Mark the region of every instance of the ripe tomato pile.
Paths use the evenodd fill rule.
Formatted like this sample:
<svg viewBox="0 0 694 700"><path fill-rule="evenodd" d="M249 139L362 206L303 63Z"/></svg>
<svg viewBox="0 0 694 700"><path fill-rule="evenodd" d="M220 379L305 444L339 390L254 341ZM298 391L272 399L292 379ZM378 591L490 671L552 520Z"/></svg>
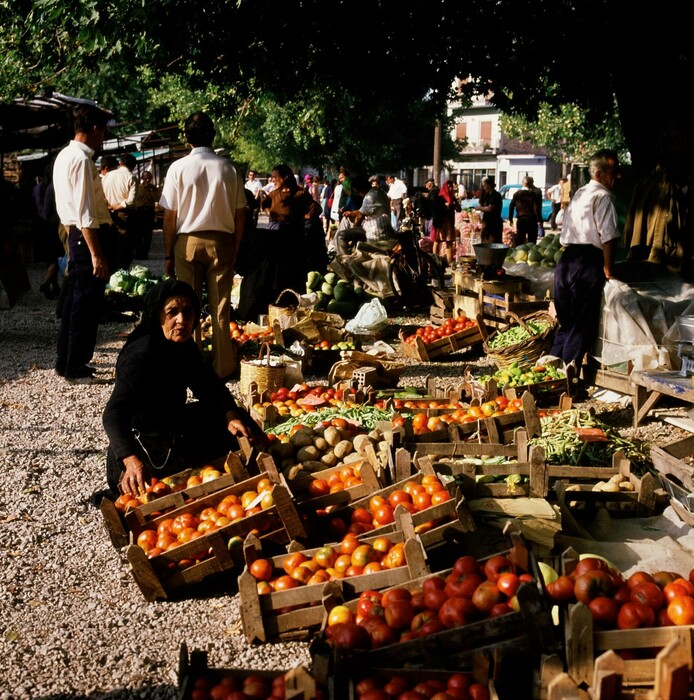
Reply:
<svg viewBox="0 0 694 700"><path fill-rule="evenodd" d="M239 346L249 340L253 340L269 338L273 336L273 329L270 327L266 327L258 332L246 332L246 327L234 321L230 321L230 332L232 340Z"/></svg>
<svg viewBox="0 0 694 700"><path fill-rule="evenodd" d="M414 435L420 435L447 429L448 425L455 424L463 424L477 421L489 417L496 417L506 414L522 411L522 399L508 399L502 395L495 399L485 402L480 405L461 406L449 413L441 413L435 416L430 416L425 413L418 413L409 418L402 416L393 417L393 427L403 427L407 420L411 420ZM403 410L407 410L407 407L403 406Z"/></svg>
<svg viewBox="0 0 694 700"><path fill-rule="evenodd" d="M455 318L446 319L441 326L437 327L430 325L417 328L414 334L405 337L404 341L412 345L416 344L416 338L420 336L425 345L426 345L459 332L464 331L477 326L477 322L463 315L460 315Z"/></svg>
<svg viewBox="0 0 694 700"><path fill-rule="evenodd" d="M401 675L395 675L387 677L377 676L368 676L359 681L355 688L358 700L419 700L424 697L433 700L486 700L490 697L488 687L477 682L471 674L461 673L453 673L446 677L427 678L425 673L415 679Z"/></svg>
<svg viewBox="0 0 694 700"><path fill-rule="evenodd" d="M247 676L242 676L237 673L233 675L225 675L221 679L206 675L198 676L195 680L192 691L190 696L192 700L229 700L253 698L259 700L280 700L286 696L284 675L278 675L273 678L250 671ZM318 691L316 697L320 700L326 696L322 691Z"/></svg>
<svg viewBox="0 0 694 700"><path fill-rule="evenodd" d="M299 417L307 413L313 413L321 408L332 406L339 408L349 408L355 406L350 402L343 401L344 390L331 387L327 385L311 386L307 384L302 384L290 389L283 387L270 394L269 399L255 403L252 407L259 416L264 416L266 408L271 405L277 409L278 414L282 416Z"/></svg>
<svg viewBox="0 0 694 700"><path fill-rule="evenodd" d="M516 609L516 592L522 583L535 581L530 575L519 571L514 563L503 553L478 562L473 556L464 556L457 559L451 571L446 575L433 575L425 579L419 588L395 587L382 592L372 590L361 592L355 607L345 605L334 607L329 614L326 636L336 645L354 649L371 649L415 639L480 620L510 613Z"/></svg>
<svg viewBox="0 0 694 700"><path fill-rule="evenodd" d="M276 568L271 560L266 558L256 559L249 567L249 572L258 580L258 593L263 594L308 585L361 575L404 566L406 562L403 542L396 542L385 536L376 538L371 543L361 542L355 533L347 533L338 544L321 546L310 556L302 551L295 552L284 558L281 569Z"/></svg>
<svg viewBox="0 0 694 700"><path fill-rule="evenodd" d="M329 508L317 514L328 518L327 531L334 536L341 536L346 533L365 534L395 521L394 511L397 506L401 505L414 514L449 500L452 496L434 474L426 474L421 477L421 481L411 480L404 483L401 488L391 491L387 497L376 494L369 499L368 507L358 507L351 510L349 522L337 515L332 516ZM428 525L433 527L433 522L418 527L417 533L425 531Z"/></svg>
<svg viewBox="0 0 694 700"><path fill-rule="evenodd" d="M603 559L588 557L581 560L571 575L561 575L553 582L546 585L547 594L553 602L560 604L580 602L586 604L590 609L594 622L599 629L632 629L646 627L694 624L694 568L686 578L674 572L661 571L651 574L640 570L625 579L621 573L612 568Z"/></svg>
<svg viewBox="0 0 694 700"><path fill-rule="evenodd" d="M361 464L355 464L353 465L345 465L341 468L334 471L326 478L318 477L311 480L308 485L307 490L312 497L317 497L340 491L363 484L360 474Z"/></svg>
<svg viewBox="0 0 694 700"><path fill-rule="evenodd" d="M273 486L269 479L260 479L257 484L255 491L247 491L240 495L230 494L224 496L216 506L206 506L197 511L183 513L173 518L165 518L158 523L156 528L145 529L137 536L137 543L145 552L150 560L164 552L172 550L183 544L197 539L209 533L241 520L246 517L270 508L274 505L272 490ZM179 568L184 568L208 557L209 553L206 548L193 558L179 561ZM273 524L268 521L265 526L269 529Z"/></svg>

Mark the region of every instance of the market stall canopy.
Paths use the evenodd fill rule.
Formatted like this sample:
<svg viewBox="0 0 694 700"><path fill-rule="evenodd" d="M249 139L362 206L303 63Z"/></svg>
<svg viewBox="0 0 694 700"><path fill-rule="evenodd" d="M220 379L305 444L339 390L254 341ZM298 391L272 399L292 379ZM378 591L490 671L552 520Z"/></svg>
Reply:
<svg viewBox="0 0 694 700"><path fill-rule="evenodd" d="M15 152L27 149L46 149L57 148L65 144L73 135L71 123L71 111L76 105L83 104L97 105L95 101L81 98L66 96L56 92L28 99L18 98L10 102L0 103L0 152L5 153ZM103 109L110 115L109 110Z"/></svg>

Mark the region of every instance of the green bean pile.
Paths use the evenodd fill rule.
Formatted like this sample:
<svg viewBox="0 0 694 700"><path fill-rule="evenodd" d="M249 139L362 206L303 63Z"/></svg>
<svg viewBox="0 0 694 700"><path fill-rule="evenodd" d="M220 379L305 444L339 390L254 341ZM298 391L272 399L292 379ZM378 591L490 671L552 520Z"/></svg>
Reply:
<svg viewBox="0 0 694 700"><path fill-rule="evenodd" d="M538 445L544 448L547 463L557 465L578 465L607 467L611 465L614 453L621 450L632 463L635 472L645 472L650 462L650 456L645 447L620 436L617 431L598 419L593 413L584 409L572 409L551 415L540 418L542 435L529 441L529 445ZM581 439L575 428L597 428L603 430L608 439L604 442L588 442Z"/></svg>
<svg viewBox="0 0 694 700"><path fill-rule="evenodd" d="M528 339L541 334L551 327L550 322L540 321L528 321L526 324L527 328L519 325L510 327L509 329L502 331L497 331L489 341L487 346L493 349L499 349L515 345Z"/></svg>
<svg viewBox="0 0 694 700"><path fill-rule="evenodd" d="M359 407L343 408L328 407L287 420L271 428L264 430L268 434L280 435L287 434L296 425L301 425L312 427L323 421L327 421L337 418L341 418L358 423L368 430L372 430L379 421L391 421L394 411L382 409L365 405Z"/></svg>

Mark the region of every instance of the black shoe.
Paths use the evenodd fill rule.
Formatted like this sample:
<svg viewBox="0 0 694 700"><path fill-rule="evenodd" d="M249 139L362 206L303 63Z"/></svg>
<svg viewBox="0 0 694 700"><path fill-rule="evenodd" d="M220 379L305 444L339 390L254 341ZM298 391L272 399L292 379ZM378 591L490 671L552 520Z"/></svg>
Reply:
<svg viewBox="0 0 694 700"><path fill-rule="evenodd" d="M57 298L57 294L53 290L48 284L44 283L44 284L40 285L39 290L48 300L54 300Z"/></svg>
<svg viewBox="0 0 694 700"><path fill-rule="evenodd" d="M95 373L95 369L86 365L74 371L68 372L66 371L63 376L69 381L74 381L86 379L92 379Z"/></svg>

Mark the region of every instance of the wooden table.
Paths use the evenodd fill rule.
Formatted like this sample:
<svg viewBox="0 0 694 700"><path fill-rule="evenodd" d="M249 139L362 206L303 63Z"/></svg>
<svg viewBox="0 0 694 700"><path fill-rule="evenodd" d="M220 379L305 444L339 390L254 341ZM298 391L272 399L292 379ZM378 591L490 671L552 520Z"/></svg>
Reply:
<svg viewBox="0 0 694 700"><path fill-rule="evenodd" d="M640 422L657 403L663 395L671 396L686 402L694 403L694 377L688 376L680 376L679 371L632 371L630 377L631 384L635 385L634 400L634 427L637 427Z"/></svg>

